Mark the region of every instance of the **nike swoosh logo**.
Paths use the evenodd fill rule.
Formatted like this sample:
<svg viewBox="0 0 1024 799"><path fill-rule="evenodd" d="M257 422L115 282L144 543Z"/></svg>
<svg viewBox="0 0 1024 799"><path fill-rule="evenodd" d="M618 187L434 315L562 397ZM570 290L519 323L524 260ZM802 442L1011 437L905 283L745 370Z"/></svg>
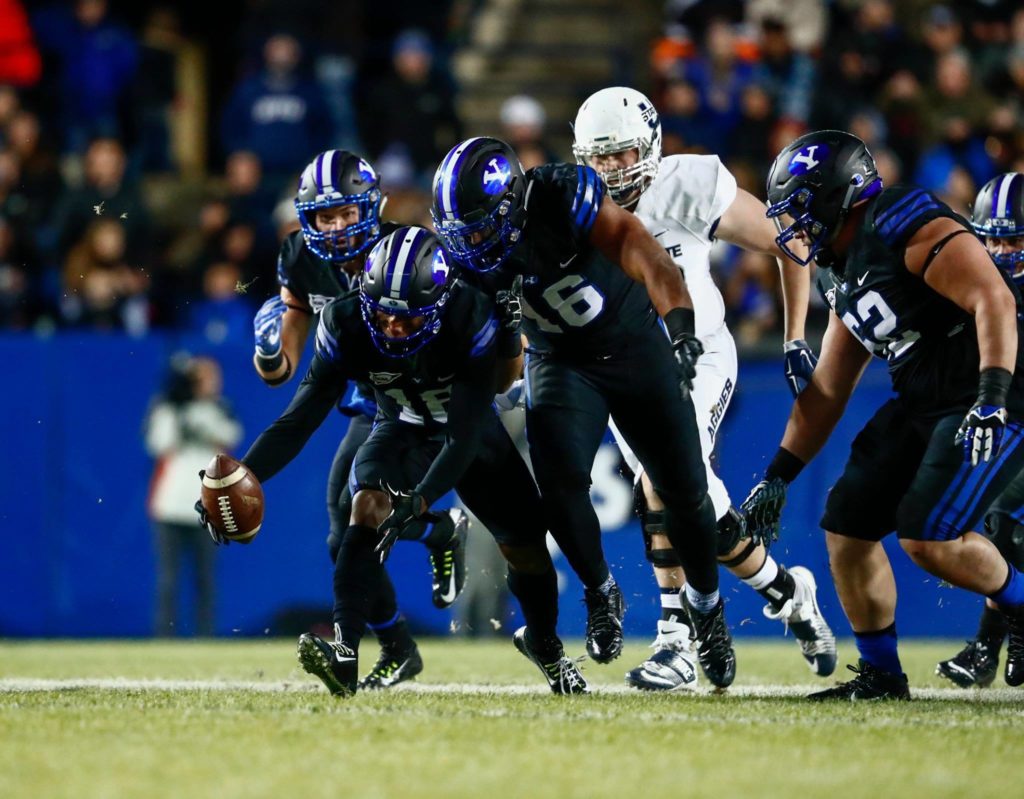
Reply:
<svg viewBox="0 0 1024 799"><path fill-rule="evenodd" d="M858 287L862 286L866 279L870 271L870 269L867 273L866 271L865 274L861 277L856 280Z"/></svg>
<svg viewBox="0 0 1024 799"><path fill-rule="evenodd" d="M576 258L579 253L575 254L566 261L559 264L561 268L567 268Z"/></svg>
<svg viewBox="0 0 1024 799"><path fill-rule="evenodd" d="M395 669L390 676L381 679L381 686L388 687L398 682L401 675L409 661L405 661Z"/></svg>
<svg viewBox="0 0 1024 799"><path fill-rule="evenodd" d="M665 234L668 231L662 230L652 235L656 238L657 238Z"/></svg>
<svg viewBox="0 0 1024 799"><path fill-rule="evenodd" d="M345 657L335 652L335 660L340 663L351 662L356 660L356 657Z"/></svg>
<svg viewBox="0 0 1024 799"><path fill-rule="evenodd" d="M450 577L447 590L440 596L445 603L452 603L456 597L456 582L454 572Z"/></svg>

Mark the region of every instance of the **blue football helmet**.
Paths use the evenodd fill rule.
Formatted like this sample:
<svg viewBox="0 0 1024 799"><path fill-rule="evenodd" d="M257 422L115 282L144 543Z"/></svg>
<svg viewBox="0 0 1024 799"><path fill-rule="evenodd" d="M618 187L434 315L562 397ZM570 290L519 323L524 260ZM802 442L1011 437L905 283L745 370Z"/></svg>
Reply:
<svg viewBox="0 0 1024 799"><path fill-rule="evenodd" d="M362 316L374 344L381 353L397 358L410 356L420 350L437 335L441 327L443 312L449 297L449 263L445 252L436 236L425 228L406 226L397 229L380 240L369 253L360 286L360 304ZM384 334L379 317L381 313L388 316L398 316L413 320L422 319L419 327L407 336L395 338Z"/></svg>
<svg viewBox="0 0 1024 799"><path fill-rule="evenodd" d="M525 218L525 177L517 156L509 144L493 138L479 137L463 141L449 152L436 171L433 182L432 218L439 237L454 261L462 267L477 272L489 272L501 266L509 257L520 239Z"/></svg>
<svg viewBox="0 0 1024 799"><path fill-rule="evenodd" d="M328 150L316 156L302 172L294 202L307 247L319 257L337 263L351 260L368 250L380 236L380 214L383 198L377 174L369 162L350 152L343 150ZM358 210L358 222L338 231L319 231L315 222L316 211L355 205Z"/></svg>
<svg viewBox="0 0 1024 799"><path fill-rule="evenodd" d="M783 149L776 158L769 172L767 183L768 217L773 219L779 232L775 242L787 256L804 266L813 259L826 266L828 245L834 240L854 203L879 194L883 186L872 156L863 141L851 134L842 131L826 130L805 134ZM806 257L798 256L787 244L804 232L809 249Z"/></svg>
<svg viewBox="0 0 1024 799"><path fill-rule="evenodd" d="M971 222L974 230L984 240L995 262L1010 275L1017 284L1024 284L1024 173L1004 173L987 182L979 192L974 203ZM1001 252L991 252L995 245Z"/></svg>

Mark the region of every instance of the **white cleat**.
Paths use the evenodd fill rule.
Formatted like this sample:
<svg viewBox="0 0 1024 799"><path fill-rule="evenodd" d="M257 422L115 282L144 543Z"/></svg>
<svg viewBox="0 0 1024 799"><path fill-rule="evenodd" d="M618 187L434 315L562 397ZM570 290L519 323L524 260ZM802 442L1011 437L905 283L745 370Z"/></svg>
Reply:
<svg viewBox="0 0 1024 799"><path fill-rule="evenodd" d="M816 675L824 677L831 675L836 668L837 658L835 637L820 611L816 597L816 581L811 571L804 566L795 566L787 570L796 585L794 597L790 599L777 611L770 603L764 607L763 614L768 619L782 621L787 630L792 630L805 660Z"/></svg>
<svg viewBox="0 0 1024 799"><path fill-rule="evenodd" d="M655 651L648 659L627 673L625 677L626 684L642 690L660 691L691 690L696 688L698 683L698 671L696 667L696 655L688 626L682 623L660 620L658 624L658 635L651 646Z"/></svg>

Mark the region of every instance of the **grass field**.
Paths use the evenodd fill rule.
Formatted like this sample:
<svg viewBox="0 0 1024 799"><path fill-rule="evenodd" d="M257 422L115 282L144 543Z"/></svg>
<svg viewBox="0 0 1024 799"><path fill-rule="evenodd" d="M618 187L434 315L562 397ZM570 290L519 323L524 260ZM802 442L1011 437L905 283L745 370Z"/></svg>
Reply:
<svg viewBox="0 0 1024 799"><path fill-rule="evenodd" d="M534 668L508 642L428 641L420 647L428 668L415 687L336 701L296 666L293 640L212 643L100 642L0 643L0 797L126 798L131 797L403 797L589 797L809 797L886 799L890 797L1014 797L1024 795L1024 690L953 691L932 675L935 661L959 649L960 642L903 644L904 663L918 697L911 703L817 705L803 701L802 691L816 686L791 642L738 644L739 677L728 695L650 695L624 690L622 676L646 651L637 641L611 666L586 665L594 695L564 699L549 695ZM841 664L854 657L851 645L841 641Z"/></svg>

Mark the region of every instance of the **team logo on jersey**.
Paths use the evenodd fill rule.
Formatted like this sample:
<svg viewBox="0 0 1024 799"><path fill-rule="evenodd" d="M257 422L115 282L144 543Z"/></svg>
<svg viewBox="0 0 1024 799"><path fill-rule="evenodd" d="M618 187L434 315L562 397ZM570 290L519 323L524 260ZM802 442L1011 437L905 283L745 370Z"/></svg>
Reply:
<svg viewBox="0 0 1024 799"><path fill-rule="evenodd" d="M334 297L316 294L308 294L308 303L313 313L316 314L320 312Z"/></svg>
<svg viewBox="0 0 1024 799"><path fill-rule="evenodd" d="M432 278L434 283L442 286L446 283L449 273L449 267L443 249L438 248L433 256L432 265Z"/></svg>
<svg viewBox="0 0 1024 799"><path fill-rule="evenodd" d="M496 154L486 162L482 180L482 187L485 193L492 196L503 193L509 185L511 178L511 170L508 160L502 155Z"/></svg>
<svg viewBox="0 0 1024 799"><path fill-rule="evenodd" d="M402 373L384 372L370 372L369 375L371 382L375 385L386 385L393 382L401 377Z"/></svg>
<svg viewBox="0 0 1024 799"><path fill-rule="evenodd" d="M802 147L791 159L788 168L789 172L794 175L802 175L817 169L828 156L830 151L828 146L824 144L815 144Z"/></svg>
<svg viewBox="0 0 1024 799"><path fill-rule="evenodd" d="M377 176L371 165L363 159L358 160L358 171L361 178L368 183L372 183L377 180Z"/></svg>

